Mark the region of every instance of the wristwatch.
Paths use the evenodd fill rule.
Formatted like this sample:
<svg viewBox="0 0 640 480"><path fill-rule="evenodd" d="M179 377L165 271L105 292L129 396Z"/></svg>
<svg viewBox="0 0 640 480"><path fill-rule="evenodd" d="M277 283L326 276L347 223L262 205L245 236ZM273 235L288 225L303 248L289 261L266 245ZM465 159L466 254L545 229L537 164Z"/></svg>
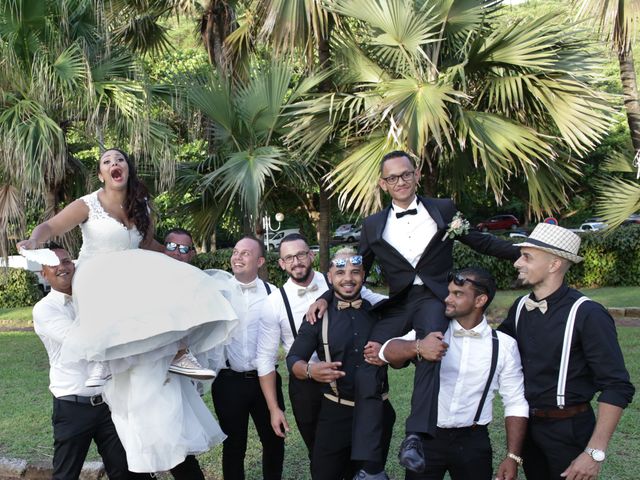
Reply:
<svg viewBox="0 0 640 480"><path fill-rule="evenodd" d="M584 451L595 461L599 463L604 461L606 456L604 451L603 450L587 447L586 447Z"/></svg>

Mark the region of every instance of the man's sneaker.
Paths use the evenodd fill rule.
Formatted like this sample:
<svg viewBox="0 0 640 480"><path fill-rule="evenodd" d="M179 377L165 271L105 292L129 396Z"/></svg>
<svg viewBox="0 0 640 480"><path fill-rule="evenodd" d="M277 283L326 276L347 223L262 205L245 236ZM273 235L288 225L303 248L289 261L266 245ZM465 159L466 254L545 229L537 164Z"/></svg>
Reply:
<svg viewBox="0 0 640 480"><path fill-rule="evenodd" d="M353 480L389 480L388 476L384 470L376 474L371 474L367 473L364 469L360 469L357 473L353 478Z"/></svg>
<svg viewBox="0 0 640 480"><path fill-rule="evenodd" d="M201 380L207 380L215 378L215 373L213 370L202 367L192 353L188 350L181 356L173 360L169 368L169 372L178 374Z"/></svg>
<svg viewBox="0 0 640 480"><path fill-rule="evenodd" d="M93 362L88 379L84 382L86 387L99 387L104 386L107 381L112 377L110 369L107 362Z"/></svg>

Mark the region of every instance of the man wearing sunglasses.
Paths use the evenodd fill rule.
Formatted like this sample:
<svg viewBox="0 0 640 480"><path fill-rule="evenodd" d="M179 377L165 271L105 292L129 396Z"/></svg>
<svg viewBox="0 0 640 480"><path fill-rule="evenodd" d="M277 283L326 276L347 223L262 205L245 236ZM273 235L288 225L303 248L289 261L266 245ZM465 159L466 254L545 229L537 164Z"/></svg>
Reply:
<svg viewBox="0 0 640 480"><path fill-rule="evenodd" d="M487 271L477 268L468 268L449 275L448 295L445 299L445 313L451 319L446 332L431 332L423 340L416 340L415 330L401 338L387 341L378 354L382 360L387 361L395 368L403 368L410 361L423 360L441 363L438 403L438 419L435 437L424 438L422 443L426 459L425 473L417 473L407 470L406 480L442 479L448 471L452 480L483 479L513 480L517 477L518 465L522 464L521 451L526 428L529 409L524 396L524 383L521 362L516 342L509 336L491 329L484 315L496 292L495 280ZM495 391L499 392L505 408L505 424L507 443L507 456L499 465L496 475L492 478L492 452L487 426L492 420L492 405Z"/></svg>
<svg viewBox="0 0 640 480"><path fill-rule="evenodd" d="M190 263L194 257L196 253L191 235L187 230L180 228L174 228L167 233L164 240L165 254L183 262Z"/></svg>
<svg viewBox="0 0 640 480"><path fill-rule="evenodd" d="M339 480L353 477L361 465L355 465L350 459L354 402L355 373L364 363L362 352L376 317L371 311L371 304L360 297L364 276L362 259L352 248L343 248L336 253L332 260L328 276L335 293L331 304L322 319L312 325L307 322L302 324L287 357L287 365L291 373L299 382L319 382L322 396L312 455L312 479L317 480ZM383 449L384 457L380 463L369 468L380 471L384 469L395 417L395 413L389 401L384 400L384 422ZM386 393L388 388L385 368L382 373ZM308 363L313 354L319 357L319 362ZM389 479L384 474L379 479Z"/></svg>
<svg viewBox="0 0 640 480"><path fill-rule="evenodd" d="M314 256L304 236L294 233L284 237L279 247L279 265L287 274L289 278L281 288L271 294L264 303L263 316L259 331L256 363L261 386L270 411L272 428L277 435L284 438L289 430L289 426L277 396L277 377L275 367L278 360L280 344L287 354L299 330L309 306L315 301L317 297L329 289L324 274L315 271L312 266ZM302 381L291 375L289 381L289 395L295 420L311 459L322 394L318 383L314 381ZM387 297L363 288L361 294L373 304ZM318 362L317 356L313 355L309 363Z"/></svg>
<svg viewBox="0 0 640 480"><path fill-rule="evenodd" d="M359 252L363 257L365 272L369 272L374 260L378 262L389 285L389 301L380 307L381 319L372 330L370 347L378 347L388 340L415 328L418 338L424 338L429 332L446 330L448 322L444 314L444 300L447 295L447 275L453 268L453 237L479 252L513 261L518 257L517 249L509 242L470 228L455 235L453 231L454 218L458 212L453 200L417 196L416 192L420 179L420 173L412 156L402 151L394 151L385 155L380 162L379 187L391 197L392 203L382 211L364 219L361 234ZM416 362L411 412L406 422L407 436L401 446L399 457L401 465L416 472L422 471L426 465L421 448L423 436L435 436L436 429L439 380L439 363ZM358 395L355 419L356 428L353 449L353 458L357 460L375 460L380 458L382 403L375 365L367 365L358 372Z"/></svg>

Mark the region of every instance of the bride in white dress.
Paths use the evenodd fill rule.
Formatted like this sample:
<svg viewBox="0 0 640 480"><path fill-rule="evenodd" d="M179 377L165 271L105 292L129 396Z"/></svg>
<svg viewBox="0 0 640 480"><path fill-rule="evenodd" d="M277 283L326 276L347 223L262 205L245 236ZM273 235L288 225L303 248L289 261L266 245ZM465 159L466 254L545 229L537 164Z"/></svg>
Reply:
<svg viewBox="0 0 640 480"><path fill-rule="evenodd" d="M112 417L127 454L129 469L135 472L166 471L183 461L187 455L201 453L224 440L225 436L188 378L167 373L169 366L178 351L186 344L194 355L206 351L227 341L237 322L236 315L225 298L218 292L216 281L197 268L163 255L163 246L153 239L153 229L147 204L148 192L138 179L133 165L123 151L113 149L103 152L97 173L104 187L73 202L53 218L37 226L29 239L19 243L18 248L31 249L80 225L83 241L73 282L73 294L77 318L63 345L63 358L109 362L113 375L104 387L104 396L112 411Z"/></svg>

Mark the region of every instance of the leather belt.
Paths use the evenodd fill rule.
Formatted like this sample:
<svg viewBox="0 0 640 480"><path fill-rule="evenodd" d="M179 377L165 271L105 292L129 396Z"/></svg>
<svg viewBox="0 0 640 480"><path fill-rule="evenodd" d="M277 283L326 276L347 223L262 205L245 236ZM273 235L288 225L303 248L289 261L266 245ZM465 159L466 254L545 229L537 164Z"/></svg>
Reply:
<svg viewBox="0 0 640 480"><path fill-rule="evenodd" d="M254 379L258 378L258 374L257 370L245 371L241 372L230 369L223 369L219 371L218 375L224 375L241 377L247 379Z"/></svg>
<svg viewBox="0 0 640 480"><path fill-rule="evenodd" d="M586 412L591 408L589 403L583 403L563 408L534 408L530 409L530 417L553 419L563 419L570 418L580 413Z"/></svg>
<svg viewBox="0 0 640 480"><path fill-rule="evenodd" d="M82 404L87 404L93 406L97 406L101 405L105 403L103 398L101 394L96 394L98 395L88 396L68 395L57 397L55 397L59 400L72 402Z"/></svg>
<svg viewBox="0 0 640 480"><path fill-rule="evenodd" d="M328 393L324 393L324 397L333 402L351 407L355 407L355 403L354 401L345 399ZM389 396L387 392L382 395L382 400L384 401L388 400Z"/></svg>

